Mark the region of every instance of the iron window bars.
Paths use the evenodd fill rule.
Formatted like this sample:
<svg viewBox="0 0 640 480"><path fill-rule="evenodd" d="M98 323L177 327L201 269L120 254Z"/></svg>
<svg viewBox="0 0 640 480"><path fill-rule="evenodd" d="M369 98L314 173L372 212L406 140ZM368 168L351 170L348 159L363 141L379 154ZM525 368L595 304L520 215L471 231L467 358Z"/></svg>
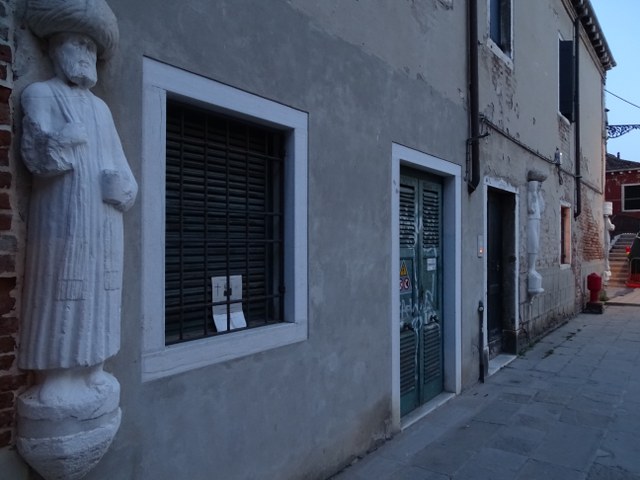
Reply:
<svg viewBox="0 0 640 480"><path fill-rule="evenodd" d="M167 99L166 161L165 303L165 344L171 344L239 330L231 324L231 312L241 303L247 329L284 321L284 132ZM237 274L242 277L242 296L227 289L222 301L212 302L212 276L228 280ZM217 330L213 320L212 307L226 307L226 329Z"/></svg>

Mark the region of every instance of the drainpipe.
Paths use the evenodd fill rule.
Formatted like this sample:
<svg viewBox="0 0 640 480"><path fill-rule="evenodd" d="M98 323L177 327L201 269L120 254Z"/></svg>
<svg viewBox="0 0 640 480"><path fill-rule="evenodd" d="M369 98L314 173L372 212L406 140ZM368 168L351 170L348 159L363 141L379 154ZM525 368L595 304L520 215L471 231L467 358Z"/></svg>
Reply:
<svg viewBox="0 0 640 480"><path fill-rule="evenodd" d="M482 301L479 301L478 307L479 333L479 343L478 347L479 351L479 381L484 384L485 381L485 370L486 366L485 359L484 332L484 306Z"/></svg>
<svg viewBox="0 0 640 480"><path fill-rule="evenodd" d="M574 98L575 130L575 174L576 196L576 206L574 214L574 219L580 215L581 211L581 150L580 127L581 123L580 116L580 86L579 79L580 75L579 66L580 34L580 20L583 10L583 0L581 0L579 4L576 8L576 17L574 21Z"/></svg>
<svg viewBox="0 0 640 480"><path fill-rule="evenodd" d="M479 149L480 129L479 106L478 77L478 23L477 0L468 0L468 34L469 50L468 54L469 96L469 109L470 137L467 141L467 151L470 156L470 171L467 178L468 188L469 193L475 191L480 181L480 154Z"/></svg>

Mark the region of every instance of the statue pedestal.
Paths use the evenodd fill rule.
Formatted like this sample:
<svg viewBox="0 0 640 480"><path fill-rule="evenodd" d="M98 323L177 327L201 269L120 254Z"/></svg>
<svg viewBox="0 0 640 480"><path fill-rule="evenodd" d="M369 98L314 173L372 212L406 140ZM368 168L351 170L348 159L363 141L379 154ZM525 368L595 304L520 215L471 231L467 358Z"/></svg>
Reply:
<svg viewBox="0 0 640 480"><path fill-rule="evenodd" d="M529 272L528 279L528 292L530 296L538 295L544 292L544 290L542 287L542 278L540 274L535 271L531 271L533 272Z"/></svg>
<svg viewBox="0 0 640 480"><path fill-rule="evenodd" d="M16 446L23 457L45 480L77 480L83 478L100 460L109 447L120 425L121 411L119 407L120 387L114 376L101 371L98 383L91 383L88 375L80 381L62 383L50 387L45 394L41 385L37 385L18 397L17 405L19 430Z"/></svg>
<svg viewBox="0 0 640 480"><path fill-rule="evenodd" d="M603 303L598 301L599 302L587 302L586 309L582 312L586 313L599 314L603 314L604 312L604 305Z"/></svg>

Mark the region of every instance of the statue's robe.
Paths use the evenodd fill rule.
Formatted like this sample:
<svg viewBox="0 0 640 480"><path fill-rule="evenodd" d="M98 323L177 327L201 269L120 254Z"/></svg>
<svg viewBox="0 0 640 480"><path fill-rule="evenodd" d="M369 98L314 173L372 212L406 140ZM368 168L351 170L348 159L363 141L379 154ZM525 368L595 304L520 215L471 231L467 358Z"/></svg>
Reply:
<svg viewBox="0 0 640 480"><path fill-rule="evenodd" d="M122 212L132 205L137 192L137 185L126 160L111 114L105 103L86 89L69 85L57 78L33 84L23 92L22 101L24 111L22 153L24 162L33 175L33 181L29 212L19 357L19 368L36 370L93 366L102 362L119 351L123 250ZM121 196L116 202L104 203L102 192L102 177L105 170L118 172L123 181ZM67 124L82 124L86 132L87 143L69 145L63 131Z"/></svg>

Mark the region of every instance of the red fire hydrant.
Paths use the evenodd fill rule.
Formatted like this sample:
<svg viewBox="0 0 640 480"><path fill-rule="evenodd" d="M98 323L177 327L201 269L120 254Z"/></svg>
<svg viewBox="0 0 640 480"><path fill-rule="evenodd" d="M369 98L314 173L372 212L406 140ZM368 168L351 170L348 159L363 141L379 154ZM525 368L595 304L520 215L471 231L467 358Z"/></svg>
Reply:
<svg viewBox="0 0 640 480"><path fill-rule="evenodd" d="M591 273L591 274L587 276L587 287L590 292L590 303L594 303L598 302L599 293L602 288L602 277L595 273Z"/></svg>

